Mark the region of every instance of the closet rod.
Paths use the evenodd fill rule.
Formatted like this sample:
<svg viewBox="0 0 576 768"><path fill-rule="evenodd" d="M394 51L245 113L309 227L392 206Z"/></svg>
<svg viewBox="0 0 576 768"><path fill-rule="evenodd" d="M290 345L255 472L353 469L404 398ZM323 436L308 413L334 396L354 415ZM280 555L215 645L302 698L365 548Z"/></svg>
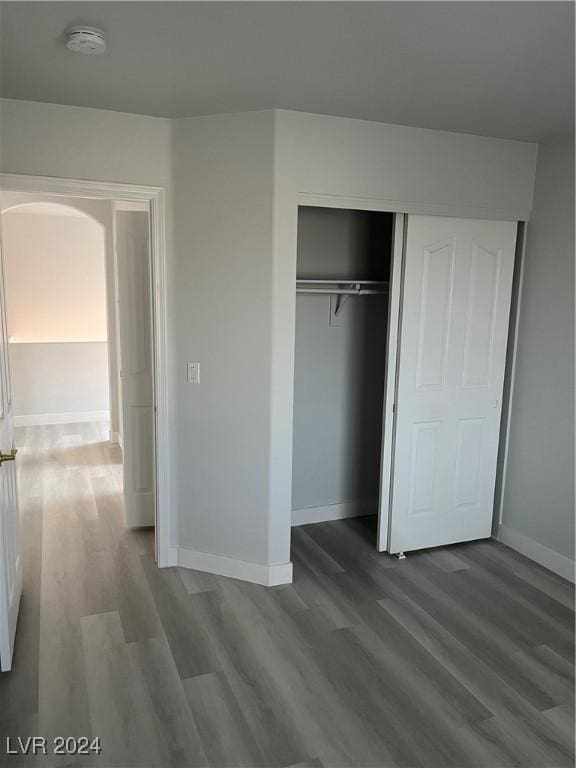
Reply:
<svg viewBox="0 0 576 768"><path fill-rule="evenodd" d="M333 288L335 289L327 288L304 288L296 287L296 293L315 294L339 294L357 296L367 295L371 294L378 295L382 295L388 293L388 289L383 289L379 290L375 289L366 289L362 288L354 289L350 288L346 289L342 288Z"/></svg>
<svg viewBox="0 0 576 768"><path fill-rule="evenodd" d="M349 285L372 285L377 286L388 285L388 281L372 280L342 279L305 279L297 278L296 280L297 284L320 284L324 285L328 284Z"/></svg>
<svg viewBox="0 0 576 768"><path fill-rule="evenodd" d="M385 294L388 290L388 282L384 281L366 280L347 280L297 279L296 284L296 293L321 294L353 296L359 296L373 294ZM328 287L331 285L335 287Z"/></svg>

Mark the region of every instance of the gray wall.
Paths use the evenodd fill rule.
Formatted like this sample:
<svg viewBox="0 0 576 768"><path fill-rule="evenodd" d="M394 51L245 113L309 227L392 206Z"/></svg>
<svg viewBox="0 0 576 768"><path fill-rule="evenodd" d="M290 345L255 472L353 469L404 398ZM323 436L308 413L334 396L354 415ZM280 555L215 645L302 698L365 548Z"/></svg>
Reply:
<svg viewBox="0 0 576 768"><path fill-rule="evenodd" d="M296 304L296 323L292 507L296 509L378 499L379 482L383 387L386 354L387 296L351 297L341 310L339 326L329 325L330 296L298 294ZM357 211L300 207L298 222L298 278L329 278L388 279L390 262L391 216Z"/></svg>
<svg viewBox="0 0 576 768"><path fill-rule="evenodd" d="M267 565L270 366L270 330L273 152L273 112L254 112L176 121L174 132L174 216L177 259L174 300L176 307L175 341L177 349L176 392L179 409L176 437L179 462L178 544L184 548ZM186 359L201 363L200 385L186 384Z"/></svg>
<svg viewBox="0 0 576 768"><path fill-rule="evenodd" d="M539 148L533 214L528 226L518 332L518 340L502 523L508 534L508 542L514 545L514 535L519 533L518 543L526 548L535 545L534 555L540 545L573 560L574 550L574 246L574 136L568 136L542 143Z"/></svg>

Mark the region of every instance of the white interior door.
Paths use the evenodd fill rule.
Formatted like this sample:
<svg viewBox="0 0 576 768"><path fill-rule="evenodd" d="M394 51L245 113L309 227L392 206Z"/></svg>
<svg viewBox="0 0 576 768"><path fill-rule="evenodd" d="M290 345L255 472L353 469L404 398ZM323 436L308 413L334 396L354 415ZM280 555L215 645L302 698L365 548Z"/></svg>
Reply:
<svg viewBox="0 0 576 768"><path fill-rule="evenodd" d="M116 247L119 311L120 380L121 384L125 518L127 526L151 526L155 524L155 451L153 366L149 218L148 212L119 210L116 213Z"/></svg>
<svg viewBox="0 0 576 768"><path fill-rule="evenodd" d="M407 225L402 302L391 512L388 549L392 553L490 537L492 524L494 491L517 223L420 216L409 216Z"/></svg>
<svg viewBox="0 0 576 768"><path fill-rule="evenodd" d="M13 414L8 357L4 276L0 246L0 451L7 460L0 460L0 667L2 671L11 670L19 606L22 588L22 569L19 516L15 461L10 459L14 447L13 434Z"/></svg>

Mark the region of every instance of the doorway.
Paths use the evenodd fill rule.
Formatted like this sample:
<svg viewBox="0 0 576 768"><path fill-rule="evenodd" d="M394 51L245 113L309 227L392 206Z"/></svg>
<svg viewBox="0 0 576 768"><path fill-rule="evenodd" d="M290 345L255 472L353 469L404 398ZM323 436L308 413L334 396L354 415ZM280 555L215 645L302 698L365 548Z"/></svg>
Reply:
<svg viewBox="0 0 576 768"><path fill-rule="evenodd" d="M293 449L292 524L296 525L366 515L376 515L379 507L383 400L387 353L388 295L392 248L393 214L301 206L298 215L298 233Z"/></svg>
<svg viewBox="0 0 576 768"><path fill-rule="evenodd" d="M106 274L108 213L110 205L105 201L6 193L2 197L2 237L10 368L14 406L14 427L20 427L110 421L109 352L110 340L108 331Z"/></svg>
<svg viewBox="0 0 576 768"><path fill-rule="evenodd" d="M14 426L29 429L67 425L67 429L45 429L55 440L60 432L63 441L93 446L81 424L90 424L96 434L105 433L108 442L121 448L113 454L123 467L124 524L129 528L155 526L154 451L154 408L149 207L147 202L96 200L7 192L2 197L3 248L9 356L13 398Z"/></svg>
<svg viewBox="0 0 576 768"><path fill-rule="evenodd" d="M129 382L146 372L149 383L147 387L122 387L123 393L130 392L128 407L123 397L124 427L124 495L152 512L144 524L154 524L153 547L156 564L161 567L174 564L175 558L169 539L170 523L168 470L169 464L168 441L166 370L165 265L165 232L164 189L158 188L43 177L1 174L0 189L4 195L48 195L55 198L54 203L62 203L62 198L73 198L73 209L81 198L89 201L108 202L115 214L115 205L123 202L145 204L148 216L144 241L138 231L143 227L129 226L122 242L123 258L118 260L124 275L124 314L138 310L147 317L134 319L124 327L147 328L147 340L142 333L129 340L140 354L124 357L139 365L128 365ZM18 452L14 441L14 403L12 398L5 309L4 276L2 268L0 283L1 312L0 335L0 429L1 445L0 462L4 469L0 491L3 510L3 524L0 546L0 665L3 671L11 669L23 580L20 520L15 466ZM139 453L127 448L128 436L147 448ZM106 280L108 289L115 270L108 267ZM114 245L118 242L111 225L108 241ZM123 521L131 526L141 524L127 515ZM145 470L140 461L143 455L150 459ZM80 550L77 541L70 551L75 556ZM142 494L148 498L148 506L140 504ZM108 318L114 315L107 300ZM82 436L77 434L72 442L82 442ZM147 344L149 353L143 355L142 350ZM107 322L108 333L115 324ZM94 469L88 460L89 475ZM143 391L148 399L144 408ZM120 278L119 295L123 292ZM116 359L109 355L109 364Z"/></svg>
<svg viewBox="0 0 576 768"><path fill-rule="evenodd" d="M131 390L134 395L135 414L132 436L148 447L149 471L144 473L139 459L130 463L135 495L147 491L148 524L155 524L155 544L157 564L162 567L174 564L174 551L170 545L170 503L168 473L169 463L166 372L165 253L165 219L164 192L162 188L66 179L2 174L0 180L1 193L48 195L58 200L62 197L87 200L93 203L107 203L113 211L108 246L112 249L117 244L137 250L143 244L135 223L144 214L147 218L146 224L147 250L146 269L138 275L129 290L127 298L148 309L145 326L150 336L147 377L140 376L139 384L134 381L143 370L132 370ZM125 445L127 437L119 425L122 406L120 367L116 364L121 351L117 349L109 354L111 422L117 407L116 423L119 427L110 430L110 439L122 441L125 456L135 454ZM109 331L111 318L114 314L109 287L118 276L113 263L108 260L107 269L108 306L107 310ZM134 221L134 232L129 231L117 239L116 222L122 220L120 228L125 230L126 219ZM145 419L142 399L143 389L146 393L149 419ZM134 346L141 352L145 344L141 333ZM138 259L130 258L121 263L131 262L131 270L135 267ZM134 292L134 282L140 286L140 293ZM128 520L129 525L137 525L138 521ZM142 354L137 362L132 356L132 362L142 363ZM147 385L142 385L142 378L147 378Z"/></svg>
<svg viewBox="0 0 576 768"><path fill-rule="evenodd" d="M345 530L353 530L375 544L387 535L382 521L387 521L393 421L393 403L398 307L398 288L404 219L402 215L377 211L299 206L298 211L295 330L292 486L292 527L296 528L352 518L364 519L334 526L329 534L325 524L304 529L312 536L339 535ZM293 529L293 537L296 542L306 533Z"/></svg>

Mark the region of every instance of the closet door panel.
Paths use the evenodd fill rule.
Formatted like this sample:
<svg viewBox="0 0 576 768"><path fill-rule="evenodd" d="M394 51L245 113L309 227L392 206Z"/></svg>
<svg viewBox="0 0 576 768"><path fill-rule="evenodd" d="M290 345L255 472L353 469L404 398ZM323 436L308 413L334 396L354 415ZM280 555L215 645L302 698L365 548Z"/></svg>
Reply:
<svg viewBox="0 0 576 768"><path fill-rule="evenodd" d="M391 511L388 548L393 553L488 537L491 533L493 501L517 223L414 216L408 218L403 285Z"/></svg>

